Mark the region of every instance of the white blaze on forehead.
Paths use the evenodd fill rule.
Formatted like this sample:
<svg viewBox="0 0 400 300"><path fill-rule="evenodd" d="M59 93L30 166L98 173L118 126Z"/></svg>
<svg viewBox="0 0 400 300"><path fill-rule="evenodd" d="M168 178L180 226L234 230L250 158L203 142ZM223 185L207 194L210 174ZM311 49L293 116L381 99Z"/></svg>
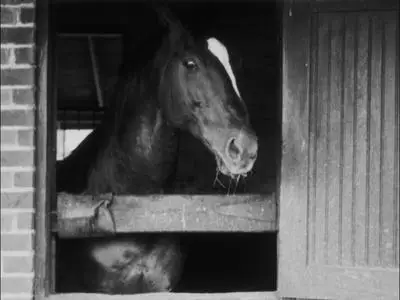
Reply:
<svg viewBox="0 0 400 300"><path fill-rule="evenodd" d="M220 41L215 38L211 38L207 39L208 48L211 53L218 58L218 59L224 67L228 75L231 80L233 87L240 99L241 97L236 83L236 79L232 70L229 59L229 55L227 49Z"/></svg>

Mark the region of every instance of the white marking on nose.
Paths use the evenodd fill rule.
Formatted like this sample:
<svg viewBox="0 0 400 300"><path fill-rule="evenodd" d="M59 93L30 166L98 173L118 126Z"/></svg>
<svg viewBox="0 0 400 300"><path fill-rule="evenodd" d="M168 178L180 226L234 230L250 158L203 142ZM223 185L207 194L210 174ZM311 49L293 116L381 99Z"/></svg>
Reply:
<svg viewBox="0 0 400 300"><path fill-rule="evenodd" d="M218 59L224 67L228 75L231 80L233 87L237 95L241 98L241 96L236 83L236 79L232 70L230 63L229 55L226 47L217 39L213 37L208 39L207 40L208 48L211 53L218 58Z"/></svg>

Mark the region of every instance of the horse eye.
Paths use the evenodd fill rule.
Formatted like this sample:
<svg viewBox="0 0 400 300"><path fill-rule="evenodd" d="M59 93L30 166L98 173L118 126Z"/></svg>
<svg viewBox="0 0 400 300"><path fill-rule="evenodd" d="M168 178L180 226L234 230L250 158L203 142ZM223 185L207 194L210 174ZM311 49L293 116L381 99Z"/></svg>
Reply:
<svg viewBox="0 0 400 300"><path fill-rule="evenodd" d="M203 106L203 102L196 100L193 101L193 106L196 108L202 108Z"/></svg>
<svg viewBox="0 0 400 300"><path fill-rule="evenodd" d="M185 59L183 62L184 66L188 69L192 71L197 69L198 67L197 62L196 64L195 60L191 59Z"/></svg>

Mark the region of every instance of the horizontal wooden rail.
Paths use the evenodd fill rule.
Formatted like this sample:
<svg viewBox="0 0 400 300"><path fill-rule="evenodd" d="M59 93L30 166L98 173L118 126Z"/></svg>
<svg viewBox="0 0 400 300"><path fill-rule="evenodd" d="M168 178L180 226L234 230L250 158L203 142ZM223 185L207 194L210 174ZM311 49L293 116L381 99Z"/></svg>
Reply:
<svg viewBox="0 0 400 300"><path fill-rule="evenodd" d="M62 237L80 237L118 233L139 232L186 232L190 231L201 232L239 232L249 232L272 231L277 230L277 212L275 195L162 195L140 196L122 196L102 195L96 197L87 195L75 195L60 193L58 197L58 209L53 214L52 228Z"/></svg>
<svg viewBox="0 0 400 300"><path fill-rule="evenodd" d="M233 293L218 293L214 294L210 293L154 293L147 294L127 295L116 295L94 294L84 293L86 294L55 294L50 296L48 300L143 300L212 300L275 300L279 299L277 292L235 292Z"/></svg>

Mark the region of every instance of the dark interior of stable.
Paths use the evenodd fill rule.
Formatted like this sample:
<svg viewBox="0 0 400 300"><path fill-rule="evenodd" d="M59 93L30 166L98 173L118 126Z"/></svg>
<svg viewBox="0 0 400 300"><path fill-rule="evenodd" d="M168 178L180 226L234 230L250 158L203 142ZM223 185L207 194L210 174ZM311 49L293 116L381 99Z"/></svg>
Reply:
<svg viewBox="0 0 400 300"><path fill-rule="evenodd" d="M189 134L182 132L180 136L179 158L176 178L171 189L172 194L257 194L270 195L277 192L280 155L280 133L281 127L280 98L281 36L280 29L281 19L280 6L271 1L174 2L169 3L170 9L194 36L215 36L225 44L230 52L231 63L243 98L248 108L251 124L259 139L259 154L251 175L237 183L232 183L228 178L220 177L221 184L215 184L215 159L203 145ZM92 129L101 119L102 111L112 99L108 98L120 66L135 58L129 56L129 49L151 37L155 29L154 17L146 4L135 1L105 2L60 0L54 4L52 24L56 34L56 70L58 129ZM175 233L181 237L182 246L188 251L182 278L174 292L205 292L270 291L276 290L277 258L277 232L247 233L197 233ZM98 51L97 57L100 69L100 81L103 86L104 107L99 107L93 81L85 70L88 59L76 56L81 54L88 55L88 50L82 51L82 42L73 38L85 33L118 35L106 42L96 44ZM66 242L70 245L81 241L56 239L56 249L62 249ZM107 62L107 57L113 57L114 63Z"/></svg>

